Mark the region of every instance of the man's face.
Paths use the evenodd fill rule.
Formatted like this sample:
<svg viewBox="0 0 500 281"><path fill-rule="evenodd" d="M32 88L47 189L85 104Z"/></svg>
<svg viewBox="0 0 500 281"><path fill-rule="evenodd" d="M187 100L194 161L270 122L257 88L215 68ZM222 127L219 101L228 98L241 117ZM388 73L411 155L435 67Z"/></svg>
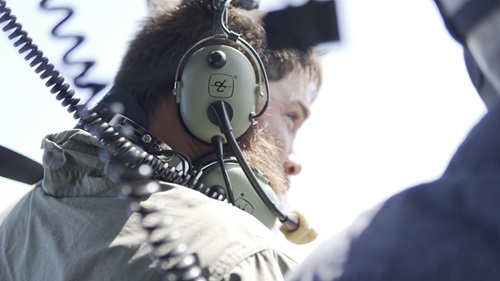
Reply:
<svg viewBox="0 0 500 281"><path fill-rule="evenodd" d="M301 70L294 70L281 80L277 81L270 81L269 85L271 94L270 105L260 121L266 131L274 137L281 152L281 157L280 162L286 176L296 175L301 172L302 167L299 159L294 150L294 143L297 132L310 113L310 107L316 96L318 90L316 84Z"/></svg>

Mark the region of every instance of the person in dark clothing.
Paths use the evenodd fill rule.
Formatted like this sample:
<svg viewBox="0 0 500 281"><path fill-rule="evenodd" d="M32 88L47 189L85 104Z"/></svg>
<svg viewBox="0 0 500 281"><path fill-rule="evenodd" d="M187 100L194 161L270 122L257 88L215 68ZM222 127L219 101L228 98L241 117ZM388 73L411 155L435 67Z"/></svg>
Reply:
<svg viewBox="0 0 500 281"><path fill-rule="evenodd" d="M451 35L462 44L468 55L468 70L475 85L489 111L469 133L452 158L441 177L434 181L409 188L393 196L374 209L360 216L354 224L343 232L328 239L307 257L294 272L287 276L287 281L326 280L406 280L500 280L500 217L497 212L500 199L500 106L498 102L500 89L500 1L458 0L436 0L436 4ZM474 73L471 63L478 63ZM492 99L491 88L497 95Z"/></svg>

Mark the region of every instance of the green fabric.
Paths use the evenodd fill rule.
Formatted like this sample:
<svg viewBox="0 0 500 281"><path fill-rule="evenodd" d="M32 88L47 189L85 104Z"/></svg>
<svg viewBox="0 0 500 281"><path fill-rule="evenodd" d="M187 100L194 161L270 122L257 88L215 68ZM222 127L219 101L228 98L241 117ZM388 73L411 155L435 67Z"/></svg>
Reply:
<svg viewBox="0 0 500 281"><path fill-rule="evenodd" d="M127 204L116 195L117 191L114 185L105 177L107 165L98 160L98 147L94 139L83 131L72 130L48 136L43 142L45 174L44 180L36 185L3 219L0 226L0 280L48 280L52 281L87 280L162 280L150 258L151 248L145 241L145 233L139 226L140 217L136 214L130 215L127 211ZM188 252L197 254L205 273L211 276L208 280L283 280L284 273L294 267L296 263L278 249L283 241L252 216L226 203L217 201L184 187L163 183L163 191L156 193L141 204L163 204L162 213L158 213L158 217L171 219L171 225L165 228L166 234L177 230L181 235L179 239L167 245L171 249L179 243L188 244Z"/></svg>

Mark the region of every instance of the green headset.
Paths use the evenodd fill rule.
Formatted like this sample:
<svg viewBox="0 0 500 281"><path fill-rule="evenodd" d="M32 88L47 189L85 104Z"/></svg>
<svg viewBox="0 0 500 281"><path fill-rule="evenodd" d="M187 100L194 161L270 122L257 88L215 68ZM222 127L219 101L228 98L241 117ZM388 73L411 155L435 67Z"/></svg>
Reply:
<svg viewBox="0 0 500 281"><path fill-rule="evenodd" d="M248 179L239 161L233 157L225 157L223 169L214 158L214 156L209 156L202 159L196 163L203 172L198 180L205 186L212 189L215 187L223 188L225 193L228 194L228 201L236 207L252 215L270 229L275 225L277 217L269 207L267 201L262 198ZM278 199L272 188L270 187L269 182L261 172L256 171L255 175L260 187L270 202L277 205ZM224 176L225 172L231 183L229 189Z"/></svg>
<svg viewBox="0 0 500 281"><path fill-rule="evenodd" d="M209 38L201 41L191 48L182 58L177 71L174 89L182 120L187 129L195 136L201 140L210 143L215 133L224 137L220 130L217 120L210 108L215 101L223 101L228 111L234 135L237 139L244 134L255 120L257 107L263 95L261 89L262 77L260 69L256 75L255 60L229 45L225 39Z"/></svg>
<svg viewBox="0 0 500 281"><path fill-rule="evenodd" d="M241 153L235 152L237 158L222 155L222 142L229 143L234 151L235 141L230 141L242 136L266 109L269 101L269 87L266 72L262 62L256 52L248 43L226 27L228 6L230 1L213 1L215 25L214 35L200 40L183 55L177 68L173 92L176 97L181 119L185 127L193 136L207 143L213 143L215 137L221 140L220 160L215 154L199 160L195 165L202 171L199 181L208 187L222 187L233 205L253 215L269 228L273 227L277 217L283 217L276 206L278 200L268 181L261 172L249 168ZM222 106L227 117L226 127L230 127L231 134L230 138L220 124L224 122L215 110L216 105ZM266 87L266 100L259 113L255 113L263 97L262 84Z"/></svg>
<svg viewBox="0 0 500 281"><path fill-rule="evenodd" d="M197 42L182 56L177 68L173 92L179 107L181 118L188 131L201 140L210 143L215 133L225 138L220 129L217 118L211 109L214 102L222 101L228 112L233 134L237 139L245 133L257 117L261 116L266 109L269 99L269 86L266 71L260 58L251 45L234 32L229 30L226 26L230 1L226 0L213 0L214 16L214 34ZM267 97L264 106L257 115L256 110L263 96L262 85L266 87Z"/></svg>

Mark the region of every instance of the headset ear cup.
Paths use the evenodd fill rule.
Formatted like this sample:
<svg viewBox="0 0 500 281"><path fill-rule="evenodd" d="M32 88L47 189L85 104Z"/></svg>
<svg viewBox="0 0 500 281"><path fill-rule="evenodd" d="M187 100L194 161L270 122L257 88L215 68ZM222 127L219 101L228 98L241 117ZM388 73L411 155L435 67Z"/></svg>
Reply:
<svg viewBox="0 0 500 281"><path fill-rule="evenodd" d="M266 206L248 180L240 165L236 161L226 160L224 164L230 180L234 197L234 205L238 208L250 214L255 217L270 229L276 224L276 215ZM203 172L199 180L206 188L217 187L221 186L224 182L220 167L217 162L214 161L202 168ZM270 187L267 179L260 175L260 173L256 173L256 176L265 193L274 204L278 204L278 200L274 190ZM227 194L228 191L226 186L222 186Z"/></svg>
<svg viewBox="0 0 500 281"><path fill-rule="evenodd" d="M231 116L229 116L235 138L239 137L245 133L252 123L252 118L255 112L260 96L260 85L258 85L254 66L244 54L232 47L225 45L210 45L200 48L190 55L181 71L180 79L176 93L181 117L185 126L193 135L202 140L209 143L214 135L219 135L225 138L211 112L210 107L215 101L223 101L229 110Z"/></svg>

